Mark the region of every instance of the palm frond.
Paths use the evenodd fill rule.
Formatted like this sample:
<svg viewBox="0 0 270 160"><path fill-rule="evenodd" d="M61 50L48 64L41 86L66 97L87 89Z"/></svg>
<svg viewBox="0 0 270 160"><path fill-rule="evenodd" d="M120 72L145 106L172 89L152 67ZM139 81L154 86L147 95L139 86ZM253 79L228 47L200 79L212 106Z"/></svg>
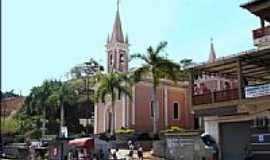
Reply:
<svg viewBox="0 0 270 160"><path fill-rule="evenodd" d="M105 83L104 85L100 85L100 88L99 86L95 93L95 98L94 98L96 103L100 102L101 100L102 102L105 101L106 94L108 94L109 90L107 85Z"/></svg>
<svg viewBox="0 0 270 160"><path fill-rule="evenodd" d="M152 68L148 65L144 65L139 68L131 72L130 79L132 83L136 83L140 81L141 81L142 78L150 72L150 68Z"/></svg>
<svg viewBox="0 0 270 160"><path fill-rule="evenodd" d="M128 92L128 88L127 86L129 79L127 76L127 75L120 73L111 73L107 74L103 74L103 75L99 81L99 82L95 95L95 101L98 102L101 100L103 101L104 100L106 96L110 96L112 103L114 103L116 98L116 91L120 90L121 91L126 94L130 94Z"/></svg>
<svg viewBox="0 0 270 160"><path fill-rule="evenodd" d="M160 78L165 78L176 82L178 79L178 74L176 73L180 72L180 66L176 63L175 63L172 61L164 58L160 58L158 61L156 68L157 68L157 73L158 73Z"/></svg>
<svg viewBox="0 0 270 160"><path fill-rule="evenodd" d="M156 56L157 55L165 49L167 45L167 42L165 41L161 41L163 42L160 42L155 51Z"/></svg>
<svg viewBox="0 0 270 160"><path fill-rule="evenodd" d="M145 55L138 53L134 54L133 53L130 57L130 60L137 59L143 60L145 63L149 63L149 60Z"/></svg>
<svg viewBox="0 0 270 160"><path fill-rule="evenodd" d="M115 85L116 89L122 93L123 93L129 97L129 99L133 100L132 99L132 93L131 95L130 87L123 85L116 85L116 87Z"/></svg>

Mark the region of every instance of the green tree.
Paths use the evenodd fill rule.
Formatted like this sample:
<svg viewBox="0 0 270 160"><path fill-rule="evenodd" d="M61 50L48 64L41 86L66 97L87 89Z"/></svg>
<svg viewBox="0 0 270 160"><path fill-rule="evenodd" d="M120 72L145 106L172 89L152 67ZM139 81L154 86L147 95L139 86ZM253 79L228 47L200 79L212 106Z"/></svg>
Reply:
<svg viewBox="0 0 270 160"><path fill-rule="evenodd" d="M65 124L65 119L64 115L65 111L64 104L74 105L77 101L78 98L76 92L75 94L75 90L72 85L68 84L68 82L63 82L59 88L59 89L55 91L48 97L48 101L53 105L61 107L60 108L60 130Z"/></svg>
<svg viewBox="0 0 270 160"><path fill-rule="evenodd" d="M48 132L53 133L58 130L56 127L59 122L55 117L57 117L62 114L62 120L64 116L64 106L75 106L78 98L73 85L71 82L64 82L53 80L44 81L44 83L40 86L32 88L30 94L26 98L24 106L21 111L17 115L19 122L19 131L21 134L25 134L28 132L32 135L32 132L41 132L42 128L45 128L45 123L41 123L45 120L50 124L46 126L51 129ZM35 136L40 134L33 133ZM45 134L45 129L42 134ZM61 124L63 125L63 120Z"/></svg>
<svg viewBox="0 0 270 160"><path fill-rule="evenodd" d="M70 72L69 72L72 78L75 79L80 79L86 76L84 75L88 75L87 76L93 75L100 71L104 71L104 67L97 62L97 61L92 58L90 58L88 62L87 60L85 63L77 65L72 68L71 68Z"/></svg>
<svg viewBox="0 0 270 160"><path fill-rule="evenodd" d="M180 65L168 59L164 56L161 55L161 52L163 52L167 45L167 42L160 42L160 44L155 48L154 48L150 46L147 50L146 54L142 54L140 53L132 55L131 54L131 59L139 59L143 61L143 64L133 72L133 78L134 82L137 82L144 78L149 77L151 77L153 86L152 85L153 93L153 100L153 111L154 109L153 116L153 133L157 135L158 111L157 89L158 85L159 86L161 78L162 79L168 79L176 82L178 80L178 76L180 73Z"/></svg>
<svg viewBox="0 0 270 160"><path fill-rule="evenodd" d="M39 87L33 87L31 90L30 94L26 98L24 106L20 112L18 113L17 118L20 120L19 131L23 133L31 132L31 134L34 130L40 133L41 133L41 127L40 129L41 124L42 120L46 118L46 112L48 104L48 103L47 99L50 94L51 90L51 81L44 81L44 83ZM42 133L45 134L45 129Z"/></svg>
<svg viewBox="0 0 270 160"><path fill-rule="evenodd" d="M129 81L127 77L127 75L119 73L113 73L103 74L99 73L96 77L98 82L97 87L95 94L95 99L97 103L98 103L102 101L104 102L106 99L106 97L110 97L112 113L111 127L110 131L112 136L113 135L115 134L115 104L117 92L119 92L123 94L128 96L131 100L131 93L129 88L127 84L129 83Z"/></svg>

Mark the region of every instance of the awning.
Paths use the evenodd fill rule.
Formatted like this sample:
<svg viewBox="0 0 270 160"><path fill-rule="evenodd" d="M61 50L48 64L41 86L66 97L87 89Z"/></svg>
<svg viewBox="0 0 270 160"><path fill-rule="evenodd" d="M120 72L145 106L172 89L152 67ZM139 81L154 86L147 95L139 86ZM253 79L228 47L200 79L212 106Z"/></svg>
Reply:
<svg viewBox="0 0 270 160"><path fill-rule="evenodd" d="M70 143L67 144L73 145L77 147L92 149L94 148L94 139L92 138L77 138L79 139L75 139L68 142Z"/></svg>

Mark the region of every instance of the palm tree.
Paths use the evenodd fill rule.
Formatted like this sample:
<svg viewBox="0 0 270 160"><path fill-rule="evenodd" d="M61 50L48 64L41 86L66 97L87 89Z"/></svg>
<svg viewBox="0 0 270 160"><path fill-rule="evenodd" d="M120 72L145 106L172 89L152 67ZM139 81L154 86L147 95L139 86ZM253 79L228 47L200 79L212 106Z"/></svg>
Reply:
<svg viewBox="0 0 270 160"><path fill-rule="evenodd" d="M42 128L42 137L44 137L46 132L45 130L46 126L46 115L47 105L48 107L47 99L50 93L50 82L46 80L41 87L40 92L38 94L39 98L40 96L39 100L39 104L40 102L42 109L43 107L43 113Z"/></svg>
<svg viewBox="0 0 270 160"><path fill-rule="evenodd" d="M63 82L57 90L49 97L49 101L53 104L57 106L60 106L60 128L59 133L61 133L61 129L64 125L65 124L64 111L64 105L67 104L72 104L76 103L78 97L76 95L75 91L71 85L67 82ZM61 134L60 135L61 137Z"/></svg>
<svg viewBox="0 0 270 160"><path fill-rule="evenodd" d="M155 49L150 46L147 50L146 54L142 54L138 53L138 54L131 55L131 59L139 59L143 61L144 62L141 67L137 68L133 73L133 78L135 82L136 82L140 81L143 77L148 76L150 76L152 80L153 86L152 85L153 93L153 124L153 133L157 135L157 127L158 117L157 119L158 112L157 103L158 105L157 96L157 88L159 85L161 79L167 79L172 80L176 82L178 77L178 75L180 72L180 66L172 61L168 59L160 54L166 48L167 44L167 42L160 42L160 43Z"/></svg>
<svg viewBox="0 0 270 160"><path fill-rule="evenodd" d="M103 101L104 103L106 96L110 97L111 103L112 111L111 130L110 128L111 135L114 135L115 133L115 104L117 92L119 92L123 94L128 96L131 100L131 93L127 84L129 81L126 75L125 74L117 73L113 73L103 74L99 73L96 77L98 82L97 87L95 94L95 99L97 103L101 101Z"/></svg>

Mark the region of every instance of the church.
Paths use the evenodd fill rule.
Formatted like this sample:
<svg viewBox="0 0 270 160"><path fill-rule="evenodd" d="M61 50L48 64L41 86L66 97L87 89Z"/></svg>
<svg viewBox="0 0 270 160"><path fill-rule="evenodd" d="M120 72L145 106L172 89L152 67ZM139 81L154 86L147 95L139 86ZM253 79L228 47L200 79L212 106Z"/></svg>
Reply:
<svg viewBox="0 0 270 160"><path fill-rule="evenodd" d="M144 132L151 132L153 128L152 87L151 79L145 79L132 87L132 101L125 95L118 94L118 96L115 105L115 126L116 130L122 127L135 129L135 131ZM157 94L158 102L158 108L159 112L158 117L158 130L162 130L172 126L178 126L183 128L192 129L194 126L194 118L189 107L189 103L188 82L179 82L177 85L170 81L166 80L162 80L158 88ZM110 36L108 36L106 44L107 56L107 72L114 72L129 73L129 64L128 60L129 54L129 41L127 35L124 36L120 17L119 4L118 5L112 32ZM103 133L109 131L111 128L110 124L112 116L111 105L109 102L95 104L95 114L94 133L97 134Z"/></svg>

